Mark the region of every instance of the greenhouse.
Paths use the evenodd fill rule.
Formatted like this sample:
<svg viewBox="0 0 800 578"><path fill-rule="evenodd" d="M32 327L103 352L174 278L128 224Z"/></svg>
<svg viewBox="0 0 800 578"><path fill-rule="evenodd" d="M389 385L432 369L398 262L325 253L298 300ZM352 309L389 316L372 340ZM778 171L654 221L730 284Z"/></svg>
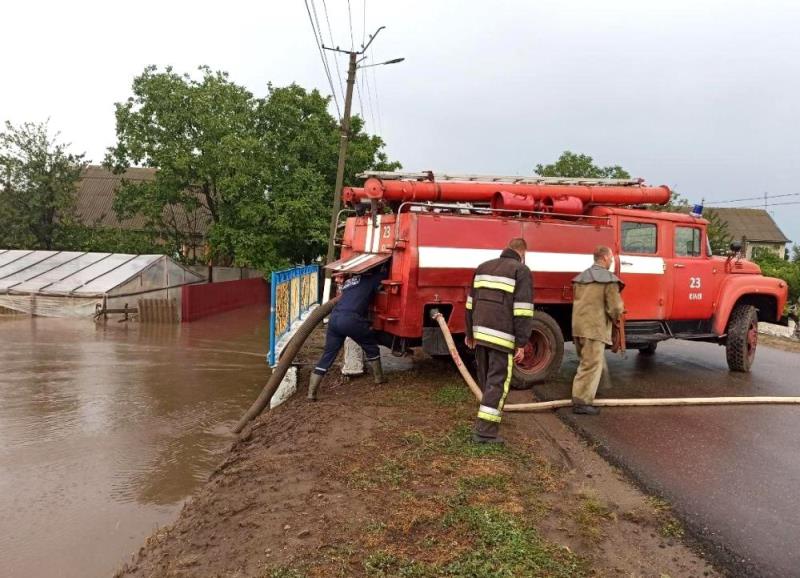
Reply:
<svg viewBox="0 0 800 578"><path fill-rule="evenodd" d="M162 255L141 255L60 251L0 250L0 308L32 315L58 317L91 317L102 311L134 308L142 300L161 300L180 312L181 288L185 285L206 282L203 277L192 272L169 257Z"/></svg>

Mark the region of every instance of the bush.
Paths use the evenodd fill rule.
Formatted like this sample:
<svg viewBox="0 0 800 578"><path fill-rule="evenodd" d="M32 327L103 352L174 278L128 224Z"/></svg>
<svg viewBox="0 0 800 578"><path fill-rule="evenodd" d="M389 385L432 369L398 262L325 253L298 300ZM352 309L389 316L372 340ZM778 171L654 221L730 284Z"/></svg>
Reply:
<svg viewBox="0 0 800 578"><path fill-rule="evenodd" d="M796 261L787 261L768 251L754 253L753 259L761 268L763 275L782 279L786 282L789 288L789 305L797 303L800 298L800 262Z"/></svg>

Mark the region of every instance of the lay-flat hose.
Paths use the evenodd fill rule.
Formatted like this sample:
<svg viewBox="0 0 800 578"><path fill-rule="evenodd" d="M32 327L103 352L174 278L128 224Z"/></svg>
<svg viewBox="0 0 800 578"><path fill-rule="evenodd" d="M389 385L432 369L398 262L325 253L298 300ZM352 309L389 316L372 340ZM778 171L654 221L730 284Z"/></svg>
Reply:
<svg viewBox="0 0 800 578"><path fill-rule="evenodd" d="M298 353L305 342L315 328L333 309L339 297L337 296L313 310L289 341L282 353L279 361L257 399L243 416L232 430L233 433L240 433L245 426L259 415L266 408Z"/></svg>
<svg viewBox="0 0 800 578"><path fill-rule="evenodd" d="M800 397L786 396L753 396L749 397L716 397L694 398L610 399L595 399L592 405L605 407L626 406L671 406L704 405L761 404L800 404ZM460 357L444 316L435 309L430 315L439 325L445 338L450 354L463 378L478 401L482 401L482 391L471 375ZM508 404L503 407L503 411L514 412L533 412L549 410L572 406L572 400L567 399L551 401L515 404Z"/></svg>

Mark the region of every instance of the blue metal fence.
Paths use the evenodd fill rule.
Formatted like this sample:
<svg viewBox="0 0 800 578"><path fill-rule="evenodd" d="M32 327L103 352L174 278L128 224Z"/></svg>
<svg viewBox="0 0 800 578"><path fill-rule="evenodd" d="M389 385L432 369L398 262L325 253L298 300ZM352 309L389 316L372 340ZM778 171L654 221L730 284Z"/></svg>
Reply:
<svg viewBox="0 0 800 578"><path fill-rule="evenodd" d="M272 273L271 278L270 339L268 362L273 368L276 364L282 350L305 315L318 303L319 266L315 265L297 267Z"/></svg>

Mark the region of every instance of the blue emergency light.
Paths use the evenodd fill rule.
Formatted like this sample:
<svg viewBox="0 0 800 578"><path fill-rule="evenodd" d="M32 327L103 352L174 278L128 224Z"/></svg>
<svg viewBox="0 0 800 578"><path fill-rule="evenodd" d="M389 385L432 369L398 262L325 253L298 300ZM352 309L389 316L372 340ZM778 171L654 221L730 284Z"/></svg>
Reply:
<svg viewBox="0 0 800 578"><path fill-rule="evenodd" d="M691 217L698 218L702 216L702 214L704 206L703 207L704 200L699 204L695 204L692 209L690 213Z"/></svg>

